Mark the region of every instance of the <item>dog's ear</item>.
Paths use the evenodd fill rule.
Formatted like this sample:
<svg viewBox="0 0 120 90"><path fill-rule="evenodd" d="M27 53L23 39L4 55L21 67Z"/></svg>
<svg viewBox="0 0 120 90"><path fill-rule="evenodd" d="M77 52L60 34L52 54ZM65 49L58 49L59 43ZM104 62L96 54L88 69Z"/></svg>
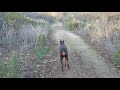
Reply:
<svg viewBox="0 0 120 90"><path fill-rule="evenodd" d="M61 40L60 38L60 42L61 44Z"/></svg>
<svg viewBox="0 0 120 90"><path fill-rule="evenodd" d="M64 39L61 40L60 38L60 42L64 42Z"/></svg>

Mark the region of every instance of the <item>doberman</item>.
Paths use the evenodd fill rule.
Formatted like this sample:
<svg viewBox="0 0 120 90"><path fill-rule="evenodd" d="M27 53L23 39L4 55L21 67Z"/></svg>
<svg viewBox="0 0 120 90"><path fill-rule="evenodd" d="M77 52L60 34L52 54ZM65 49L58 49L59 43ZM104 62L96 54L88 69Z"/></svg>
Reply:
<svg viewBox="0 0 120 90"><path fill-rule="evenodd" d="M64 44L64 40L61 40L60 38L60 60L62 67L62 72L63 70L63 59L65 56L65 67L67 62L68 69L70 69L68 61L69 60L68 57L68 51L66 45Z"/></svg>

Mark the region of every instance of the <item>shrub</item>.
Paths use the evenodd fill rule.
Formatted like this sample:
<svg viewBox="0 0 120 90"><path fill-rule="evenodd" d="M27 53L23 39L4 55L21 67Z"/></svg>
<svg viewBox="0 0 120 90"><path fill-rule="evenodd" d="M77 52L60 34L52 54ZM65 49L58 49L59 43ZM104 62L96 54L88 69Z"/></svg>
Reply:
<svg viewBox="0 0 120 90"><path fill-rule="evenodd" d="M118 50L114 55L113 59L114 59L116 63L120 65L120 48L119 46Z"/></svg>
<svg viewBox="0 0 120 90"><path fill-rule="evenodd" d="M40 22L36 22L36 21L25 17L25 16L20 13L16 12L8 12L10 13L5 13L5 19L8 25L13 25L14 28L18 28L22 25L21 24L27 23L25 24L33 24L31 25L35 26L38 24L42 24Z"/></svg>
<svg viewBox="0 0 120 90"><path fill-rule="evenodd" d="M40 33L39 35L38 33L36 44L37 44L37 48L38 47L46 46L47 45L47 41L45 35L44 35Z"/></svg>
<svg viewBox="0 0 120 90"><path fill-rule="evenodd" d="M42 60L45 55L49 53L49 48L45 47L40 47L42 48L38 48L36 51L36 55L38 59Z"/></svg>
<svg viewBox="0 0 120 90"><path fill-rule="evenodd" d="M39 33L37 40L37 47L35 51L36 57L41 60L42 60L45 55L49 53L50 50L49 49L47 46L47 40L45 36L46 35L40 34Z"/></svg>
<svg viewBox="0 0 120 90"><path fill-rule="evenodd" d="M5 70L4 65L0 60L0 78L3 78L4 76L4 68Z"/></svg>
<svg viewBox="0 0 120 90"><path fill-rule="evenodd" d="M79 21L72 17L68 17L64 19L66 20L64 22L65 26L71 30L73 30L79 27L80 23Z"/></svg>
<svg viewBox="0 0 120 90"><path fill-rule="evenodd" d="M18 57L17 59L17 52L13 51L8 64L7 71L8 69L7 76L9 78L14 78L16 74L17 61Z"/></svg>

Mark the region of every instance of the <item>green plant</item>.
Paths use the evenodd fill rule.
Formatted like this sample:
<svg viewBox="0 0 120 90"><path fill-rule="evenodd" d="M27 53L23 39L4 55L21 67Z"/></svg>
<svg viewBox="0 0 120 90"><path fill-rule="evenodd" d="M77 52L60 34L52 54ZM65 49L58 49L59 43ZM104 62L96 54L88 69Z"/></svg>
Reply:
<svg viewBox="0 0 120 90"><path fill-rule="evenodd" d="M86 32L85 35L85 37L90 37L90 32Z"/></svg>
<svg viewBox="0 0 120 90"><path fill-rule="evenodd" d="M17 52L13 51L8 64L7 71L8 69L7 76L9 78L14 78L16 74L17 61L18 57L17 59Z"/></svg>
<svg viewBox="0 0 120 90"><path fill-rule="evenodd" d="M32 24L34 26L42 24L40 22L36 22L36 21L25 17L23 14L16 12L8 12L6 13L5 14L5 19L8 25L12 25L13 27L17 29L18 28L22 25L20 24L24 24L24 23L28 24Z"/></svg>
<svg viewBox="0 0 120 90"><path fill-rule="evenodd" d="M71 30L73 30L79 27L80 23L79 21L72 17L67 17L64 22L66 26L67 27Z"/></svg>
<svg viewBox="0 0 120 90"><path fill-rule="evenodd" d="M120 47L119 45L118 50L114 55L113 58L117 64L120 64Z"/></svg>
<svg viewBox="0 0 120 90"><path fill-rule="evenodd" d="M9 13L5 13L5 19L8 25L12 25L16 28L19 28L20 24L18 21L20 20L23 21L25 19L23 15L19 13L15 12L7 12Z"/></svg>
<svg viewBox="0 0 120 90"><path fill-rule="evenodd" d="M49 48L47 46L47 41L45 35L41 34L38 35L37 43L37 47L35 51L36 57L40 60L42 60L44 56L50 52Z"/></svg>
<svg viewBox="0 0 120 90"><path fill-rule="evenodd" d="M45 47L40 47L42 48L38 48L36 51L36 55L38 59L42 60L44 56L50 52L49 48Z"/></svg>
<svg viewBox="0 0 120 90"><path fill-rule="evenodd" d="M7 68L5 64L0 60L0 78L5 78L7 74Z"/></svg>
<svg viewBox="0 0 120 90"><path fill-rule="evenodd" d="M47 44L47 43L45 35L44 35L40 33L37 38L37 46L39 47L48 45Z"/></svg>
<svg viewBox="0 0 120 90"><path fill-rule="evenodd" d="M4 76L4 68L5 70L4 65L1 61L0 59L0 78L3 78Z"/></svg>

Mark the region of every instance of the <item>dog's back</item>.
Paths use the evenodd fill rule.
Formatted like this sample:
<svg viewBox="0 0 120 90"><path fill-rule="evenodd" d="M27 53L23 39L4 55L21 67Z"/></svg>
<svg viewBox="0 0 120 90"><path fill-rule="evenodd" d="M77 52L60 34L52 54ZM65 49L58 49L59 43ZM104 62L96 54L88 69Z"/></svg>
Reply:
<svg viewBox="0 0 120 90"><path fill-rule="evenodd" d="M69 69L68 57L68 53L66 45L64 44L64 40L60 40L60 59L62 66L62 72L63 70L63 61L62 63L63 57L65 57L68 67Z"/></svg>
<svg viewBox="0 0 120 90"><path fill-rule="evenodd" d="M60 55L65 56L69 55L68 54L66 44L65 46L64 41L60 41Z"/></svg>

